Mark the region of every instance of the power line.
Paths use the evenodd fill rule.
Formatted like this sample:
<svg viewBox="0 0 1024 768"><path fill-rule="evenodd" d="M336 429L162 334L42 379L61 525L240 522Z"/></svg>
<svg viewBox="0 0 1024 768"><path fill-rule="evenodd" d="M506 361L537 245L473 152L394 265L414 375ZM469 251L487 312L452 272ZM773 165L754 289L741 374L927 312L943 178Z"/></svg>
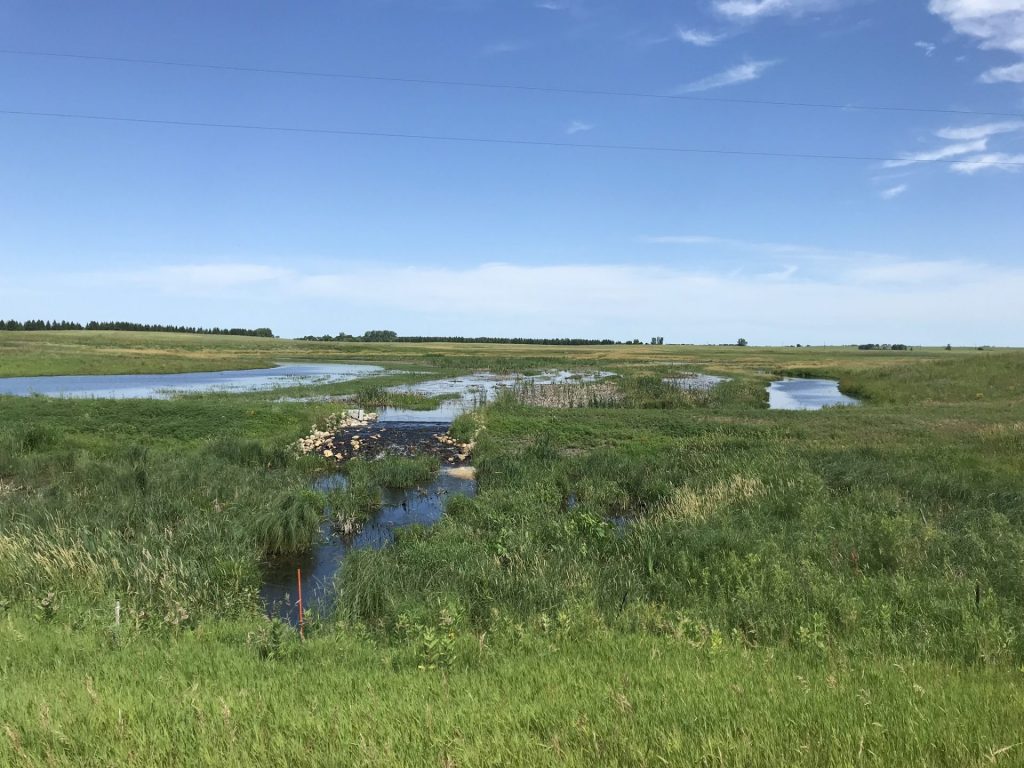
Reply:
<svg viewBox="0 0 1024 768"><path fill-rule="evenodd" d="M365 81L466 88L639 99L652 99L682 102L713 103L853 111L869 111L899 113L919 113L966 116L1024 118L1024 113L919 107L755 99L687 94L668 94L639 91L592 89L478 81L389 76L354 73L272 68L202 63L168 60L9 49L0 49L0 54L8 55L110 62L207 70Z"/></svg>
<svg viewBox="0 0 1024 768"><path fill-rule="evenodd" d="M832 160L960 165L964 166L1024 168L1024 162L1006 161L978 161L947 159L933 159L921 160L898 157L764 151L646 145L563 142L545 140L511 139L346 129L317 128L241 123L226 123L144 118L78 113L29 111L0 109L0 115L97 121L133 124L240 130L302 134L366 137L472 144L541 147L640 152L819 160Z"/></svg>

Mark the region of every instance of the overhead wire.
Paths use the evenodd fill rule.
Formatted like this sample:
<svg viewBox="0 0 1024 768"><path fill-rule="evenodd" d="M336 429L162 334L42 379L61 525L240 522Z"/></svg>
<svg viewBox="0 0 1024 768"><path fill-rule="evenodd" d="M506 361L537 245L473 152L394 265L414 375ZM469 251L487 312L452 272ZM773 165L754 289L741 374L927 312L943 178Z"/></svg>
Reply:
<svg viewBox="0 0 1024 768"><path fill-rule="evenodd" d="M745 98L724 96L609 89L599 89L563 86L496 82L360 73L262 67L103 55L16 49L0 49L1 55L76 60L248 73L421 85L588 96L676 101L681 102L733 104L739 105L900 113L920 113L983 117L1024 118L1024 112L979 110L903 105L888 105Z"/></svg>
<svg viewBox="0 0 1024 768"><path fill-rule="evenodd" d="M0 109L0 115L25 117L112 122L128 124L288 133L295 134L348 136L488 145L499 145L630 152L665 153L817 160L832 160L895 163L902 165L919 164L941 164L962 166L1024 168L1024 162L1005 160L979 160L940 158L919 158L867 155L748 150L722 148L581 142L466 136L421 133L273 125L252 123L217 122L135 117L85 113Z"/></svg>

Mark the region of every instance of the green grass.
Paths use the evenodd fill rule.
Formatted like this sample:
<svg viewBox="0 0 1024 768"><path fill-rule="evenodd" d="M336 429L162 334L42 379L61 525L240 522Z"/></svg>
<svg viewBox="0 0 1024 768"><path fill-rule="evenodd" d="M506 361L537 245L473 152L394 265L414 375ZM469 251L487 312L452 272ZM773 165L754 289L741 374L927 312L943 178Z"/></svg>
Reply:
<svg viewBox="0 0 1024 768"><path fill-rule="evenodd" d="M423 484L438 470L436 458L351 462L348 490L315 493L312 482L333 465L290 450L296 439L343 405L333 402L277 402L281 392L192 396L163 401L0 399L0 765L278 764L939 765L1023 764L1020 729L1024 666L1024 353L969 350L886 353L849 350L634 347L550 349L465 345L297 345L275 340L0 333L0 374L148 367L156 357L170 367L265 359L346 353L402 371L372 383L375 387L474 370L610 369L620 374L621 404L549 411L502 398L452 427L459 439L476 438L477 498L454 498L438 526L400 531L393 547L350 555L339 576L338 610L310 623L307 643L262 617L257 591L266 559L311 546L326 508L339 519L365 521L379 505L379 488ZM777 374L835 376L864 405L812 414L767 410L765 384ZM679 369L724 373L734 380L707 394L682 392L661 382ZM378 395L363 382L290 388L288 395ZM115 601L122 606L122 625L112 626Z"/></svg>
<svg viewBox="0 0 1024 768"><path fill-rule="evenodd" d="M1020 763L1020 715L1024 702L1021 674L894 659L856 660L749 651L726 646L695 647L684 639L588 632L557 624L546 633L458 638L452 664L443 670L422 669L432 657L422 639L382 647L351 633L314 636L304 644L268 629L230 622L152 639L114 632L80 631L18 619L0 622L0 671L6 682L0 702L0 764L21 766L282 765L427 765L560 766L564 765L863 766L919 765L960 767Z"/></svg>

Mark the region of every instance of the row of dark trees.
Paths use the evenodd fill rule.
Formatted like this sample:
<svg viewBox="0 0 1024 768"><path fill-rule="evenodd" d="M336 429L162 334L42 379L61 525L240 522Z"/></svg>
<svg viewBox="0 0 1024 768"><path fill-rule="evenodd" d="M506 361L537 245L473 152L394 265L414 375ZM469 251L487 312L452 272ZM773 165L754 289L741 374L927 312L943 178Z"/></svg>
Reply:
<svg viewBox="0 0 1024 768"><path fill-rule="evenodd" d="M524 344L569 346L588 345L611 345L624 343L608 339L601 340L574 338L562 338L542 339L519 337L512 338L498 337L429 336L399 336L396 332L388 330L374 330L365 332L361 337L339 332L336 336L325 335L301 337L305 341L366 342L425 343L429 342L448 343ZM639 340L623 342L627 344L641 344Z"/></svg>
<svg viewBox="0 0 1024 768"><path fill-rule="evenodd" d="M245 336L273 338L274 334L270 328L247 329L243 328L205 328L189 326L146 324L123 321L103 322L93 321L83 324L72 321L52 321L36 320L20 321L12 320L0 321L0 330L17 331L38 331L42 330L55 331L79 330L131 331Z"/></svg>
<svg viewBox="0 0 1024 768"><path fill-rule="evenodd" d="M906 351L910 348L904 344L876 344L870 343L868 344L862 344L858 346L858 350L866 350Z"/></svg>

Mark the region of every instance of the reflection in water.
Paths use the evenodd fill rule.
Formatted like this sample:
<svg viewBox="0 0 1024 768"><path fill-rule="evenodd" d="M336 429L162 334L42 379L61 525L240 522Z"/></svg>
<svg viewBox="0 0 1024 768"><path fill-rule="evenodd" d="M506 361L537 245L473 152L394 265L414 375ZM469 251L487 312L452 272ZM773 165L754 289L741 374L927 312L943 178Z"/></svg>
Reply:
<svg viewBox="0 0 1024 768"><path fill-rule="evenodd" d="M500 375L482 372L452 378L391 387L390 391L398 393L409 393L427 396L449 396L453 398L444 402L436 409L425 411L395 408L383 408L378 410L380 422L411 422L450 423L458 416L482 405L492 399L502 390L527 382L538 384L591 383L614 375L607 372L599 372L588 374L577 374L567 371L558 371L529 376L520 374Z"/></svg>
<svg viewBox="0 0 1024 768"><path fill-rule="evenodd" d="M0 378L0 395L6 394L24 396L36 394L62 397L120 399L132 398L165 399L176 394L208 392L243 392L289 386L343 382L382 373L384 369L378 366L342 364L286 364L267 369L166 374L144 374L28 377Z"/></svg>
<svg viewBox="0 0 1024 768"><path fill-rule="evenodd" d="M859 401L840 392L838 382L831 380L801 379L785 379L772 382L768 389L769 395L769 408L777 410L819 410L826 407L858 405Z"/></svg>
<svg viewBox="0 0 1024 768"><path fill-rule="evenodd" d="M475 496L476 482L464 472L443 470L431 484L406 490L386 489L382 491L383 507L358 533L350 536L339 536L329 522L321 526L321 542L309 552L298 556L278 558L266 571L261 596L270 614L286 620L293 624L297 623L297 569L302 568L304 607L322 611L329 606L333 595L334 578L345 556L352 551L362 549L379 549L393 542L395 530L412 525L431 526L440 520L448 497L454 495ZM347 479L341 474L324 478L315 486L322 491L346 487Z"/></svg>

